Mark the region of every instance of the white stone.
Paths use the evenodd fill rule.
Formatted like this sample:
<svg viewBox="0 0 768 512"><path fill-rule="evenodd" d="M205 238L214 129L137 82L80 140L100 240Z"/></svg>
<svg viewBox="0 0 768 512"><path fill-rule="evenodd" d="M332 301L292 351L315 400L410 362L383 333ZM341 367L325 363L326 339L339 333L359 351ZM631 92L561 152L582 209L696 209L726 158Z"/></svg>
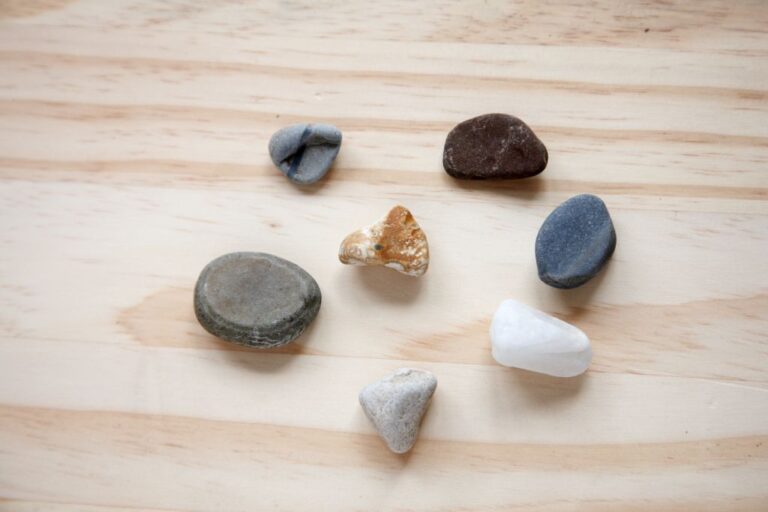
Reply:
<svg viewBox="0 0 768 512"><path fill-rule="evenodd" d="M559 377L572 377L585 372L591 361L592 356L591 345L586 334L574 326L540 311L513 300L505 300L500 305L494 315L490 329L493 357L501 365L520 368Z"/></svg>
<svg viewBox="0 0 768 512"><path fill-rule="evenodd" d="M402 368L381 380L367 386L360 392L359 399L362 408L390 449L396 453L404 453L410 450L416 441L421 421L437 385L437 380L433 374L427 371L407 368Z"/></svg>

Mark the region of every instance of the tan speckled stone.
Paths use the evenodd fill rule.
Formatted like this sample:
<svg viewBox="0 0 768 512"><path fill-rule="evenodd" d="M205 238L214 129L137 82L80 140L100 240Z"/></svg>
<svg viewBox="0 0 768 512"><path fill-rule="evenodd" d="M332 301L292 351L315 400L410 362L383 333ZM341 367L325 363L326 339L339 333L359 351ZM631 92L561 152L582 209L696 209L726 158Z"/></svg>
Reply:
<svg viewBox="0 0 768 512"><path fill-rule="evenodd" d="M340 261L345 264L385 266L411 276L421 276L426 272L429 262L429 250L426 236L408 209L399 205L392 208L384 218L372 225L354 232L345 238L340 247L339 254Z"/></svg>

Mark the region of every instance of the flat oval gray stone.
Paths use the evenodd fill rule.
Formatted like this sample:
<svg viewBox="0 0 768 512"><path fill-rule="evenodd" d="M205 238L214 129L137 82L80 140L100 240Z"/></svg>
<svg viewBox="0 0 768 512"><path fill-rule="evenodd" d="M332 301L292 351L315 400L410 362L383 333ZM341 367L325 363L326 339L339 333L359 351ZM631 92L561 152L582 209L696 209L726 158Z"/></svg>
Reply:
<svg viewBox="0 0 768 512"><path fill-rule="evenodd" d="M194 308L198 321L208 332L227 341L258 348L270 348L283 345L296 339L316 317L321 304L321 293L318 285L311 275L294 263L270 254L251 252L237 252L222 256L209 263L200 274L194 291Z"/></svg>
<svg viewBox="0 0 768 512"><path fill-rule="evenodd" d="M342 135L341 131L334 126L325 124L297 124L280 129L272 136L269 143L269 153L274 164L292 181L299 184L309 184L317 182L328 172L340 150Z"/></svg>
<svg viewBox="0 0 768 512"><path fill-rule="evenodd" d="M546 148L526 123L514 116L503 114L487 114L464 121L453 128L446 138L443 157L444 170L454 178L467 179L517 179L530 177L541 173L547 165L548 155Z"/></svg>
<svg viewBox="0 0 768 512"><path fill-rule="evenodd" d="M535 251L539 277L544 282L556 288L570 289L584 284L597 274L613 253L616 245L616 235L610 215L603 201L594 195L584 194L570 198L555 209L547 218L541 227L536 240Z"/></svg>

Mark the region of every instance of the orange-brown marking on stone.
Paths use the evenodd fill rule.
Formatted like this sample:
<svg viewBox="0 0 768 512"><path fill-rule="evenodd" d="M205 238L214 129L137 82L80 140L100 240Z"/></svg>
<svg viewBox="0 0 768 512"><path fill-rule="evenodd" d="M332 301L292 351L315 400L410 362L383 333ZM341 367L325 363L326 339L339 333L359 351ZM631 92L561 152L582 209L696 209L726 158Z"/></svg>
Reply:
<svg viewBox="0 0 768 512"><path fill-rule="evenodd" d="M427 240L425 235L409 210L399 205L391 209L383 219L366 228L361 229L347 236L342 243L339 254L340 262L348 264L380 265L392 267L401 272L415 276L422 275L428 267L429 255Z"/></svg>
<svg viewBox="0 0 768 512"><path fill-rule="evenodd" d="M425 235L409 210L399 205L391 209L384 222L380 238L378 242L382 247L379 253L384 263L394 262L402 264L407 272L415 271L428 265L428 247Z"/></svg>

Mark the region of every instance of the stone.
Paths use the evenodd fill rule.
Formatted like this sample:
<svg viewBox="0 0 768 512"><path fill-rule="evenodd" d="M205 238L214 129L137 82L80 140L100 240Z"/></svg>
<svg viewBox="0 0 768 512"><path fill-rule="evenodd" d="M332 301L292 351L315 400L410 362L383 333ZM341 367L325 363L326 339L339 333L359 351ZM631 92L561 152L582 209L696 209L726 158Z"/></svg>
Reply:
<svg viewBox="0 0 768 512"><path fill-rule="evenodd" d="M557 288L568 289L577 287L587 282L598 273L613 253L616 245L616 235L610 215L603 201L594 195L585 194L570 198L554 210L546 219L540 229L535 244L535 253L539 277L545 283Z"/></svg>
<svg viewBox="0 0 768 512"><path fill-rule="evenodd" d="M493 357L500 365L514 367L558 377L572 377L585 372L591 361L592 355L591 346L587 335L576 327L540 311L510 299L502 302L493 316L490 331Z"/></svg>
<svg viewBox="0 0 768 512"><path fill-rule="evenodd" d="M292 181L298 184L311 184L317 182L328 172L340 150L342 139L342 132L334 126L325 124L296 124L284 128L274 133L269 142L269 153L274 164Z"/></svg>
<svg viewBox="0 0 768 512"><path fill-rule="evenodd" d="M453 128L446 138L443 156L443 165L446 172L454 178L467 179L517 179L535 176L544 170L548 161L548 153L545 146L528 126L522 120L510 115L496 113L483 115L464 121Z"/></svg>
<svg viewBox="0 0 768 512"><path fill-rule="evenodd" d="M270 348L283 345L296 339L316 317L321 304L321 293L317 282L304 269L289 261L266 253L246 252L236 252L219 257L208 264L199 276L194 293L194 308L198 321L208 332L222 339L242 345L259 348Z"/></svg>
<svg viewBox="0 0 768 512"><path fill-rule="evenodd" d="M389 448L396 453L404 453L410 450L416 442L421 422L437 385L437 378L429 371L407 368L402 368L379 381L366 386L360 393L359 401L365 413Z"/></svg>
<svg viewBox="0 0 768 512"><path fill-rule="evenodd" d="M421 276L427 271L429 260L429 250L426 236L408 209L399 205L392 208L385 217L373 224L350 234L343 241L339 250L339 259L343 264L360 265L385 266L411 276Z"/></svg>

